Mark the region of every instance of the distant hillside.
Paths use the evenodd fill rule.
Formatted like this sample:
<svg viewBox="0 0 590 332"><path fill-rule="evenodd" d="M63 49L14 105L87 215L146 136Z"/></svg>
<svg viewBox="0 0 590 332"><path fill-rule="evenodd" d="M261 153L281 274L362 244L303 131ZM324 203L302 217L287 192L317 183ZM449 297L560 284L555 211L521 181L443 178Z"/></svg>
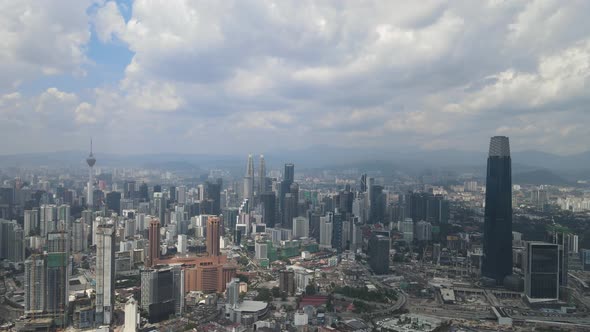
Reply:
<svg viewBox="0 0 590 332"><path fill-rule="evenodd" d="M572 183L566 180L552 172L548 170L542 170L538 169L536 170L528 171L515 174L514 173L512 183L525 185L523 184L536 185L573 185Z"/></svg>

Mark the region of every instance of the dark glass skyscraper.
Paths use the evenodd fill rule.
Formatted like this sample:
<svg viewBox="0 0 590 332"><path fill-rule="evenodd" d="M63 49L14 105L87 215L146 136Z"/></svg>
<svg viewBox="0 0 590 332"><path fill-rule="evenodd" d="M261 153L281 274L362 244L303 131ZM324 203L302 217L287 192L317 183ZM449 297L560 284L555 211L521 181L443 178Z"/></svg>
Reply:
<svg viewBox="0 0 590 332"><path fill-rule="evenodd" d="M510 149L508 137L498 136L491 138L487 168L485 207L484 236L483 246L484 252L482 266L482 276L496 280L496 284L502 284L505 277L512 274L512 194Z"/></svg>

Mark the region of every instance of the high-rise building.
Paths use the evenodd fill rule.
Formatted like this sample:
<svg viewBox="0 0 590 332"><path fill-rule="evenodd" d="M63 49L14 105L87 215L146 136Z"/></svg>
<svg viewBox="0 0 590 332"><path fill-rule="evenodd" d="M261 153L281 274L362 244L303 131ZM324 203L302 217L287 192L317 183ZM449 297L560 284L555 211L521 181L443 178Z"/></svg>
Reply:
<svg viewBox="0 0 590 332"><path fill-rule="evenodd" d="M260 155L259 162L258 184L257 194L260 195L266 192L267 192L266 181L266 171L265 160L263 155Z"/></svg>
<svg viewBox="0 0 590 332"><path fill-rule="evenodd" d="M287 193L284 197L284 207L282 215L283 219L281 224L283 228L289 229L293 229L293 220L297 215L296 211L297 207L297 201L296 197L294 197L292 193Z"/></svg>
<svg viewBox="0 0 590 332"><path fill-rule="evenodd" d="M285 292L289 295L293 295L295 291L295 275L293 270L283 270L279 271L279 288L281 292Z"/></svg>
<svg viewBox="0 0 590 332"><path fill-rule="evenodd" d="M541 300L555 300L559 299L559 255L560 245L541 242L527 242L526 247L526 258L524 263L525 279L525 294L530 301Z"/></svg>
<svg viewBox="0 0 590 332"><path fill-rule="evenodd" d="M320 247L329 248L333 247L332 246L333 223L330 217L332 215L327 215L329 216L324 216L320 217Z"/></svg>
<svg viewBox="0 0 590 332"><path fill-rule="evenodd" d="M46 274L47 276L46 268L47 260L46 255L38 254L32 254L25 262L24 288L25 292L24 314L28 316L43 313L45 307L46 285Z"/></svg>
<svg viewBox="0 0 590 332"><path fill-rule="evenodd" d="M161 192L154 192L153 195L153 210L152 214L156 216L157 216L161 226L167 225L166 224L166 206L167 206L165 194Z"/></svg>
<svg viewBox="0 0 590 332"><path fill-rule="evenodd" d="M38 209L35 209L31 210L25 210L24 213L24 235L25 237L30 236L33 234L38 235L40 234L39 214L39 210Z"/></svg>
<svg viewBox="0 0 590 332"><path fill-rule="evenodd" d="M369 241L368 249L369 259L369 264L372 270L377 274L387 274L389 271L389 258L390 242L390 238L382 235L372 235Z"/></svg>
<svg viewBox="0 0 590 332"><path fill-rule="evenodd" d="M150 222L149 227L149 249L148 262L148 266L152 267L157 264L160 256L160 223L157 219L153 218Z"/></svg>
<svg viewBox="0 0 590 332"><path fill-rule="evenodd" d="M141 306L148 314L150 323L157 322L167 318L172 314L182 315L184 303L184 272L180 267L176 266L172 268L168 267L157 269L150 269L141 271Z"/></svg>
<svg viewBox="0 0 590 332"><path fill-rule="evenodd" d="M510 149L508 137L498 136L491 138L487 167L483 249L482 276L495 280L497 284L502 284L505 277L512 274L512 190Z"/></svg>
<svg viewBox="0 0 590 332"><path fill-rule="evenodd" d="M432 239L432 227L431 223L424 221L420 221L416 223L415 227L416 231L414 235L415 239L419 241L431 241Z"/></svg>
<svg viewBox="0 0 590 332"><path fill-rule="evenodd" d="M6 259L13 262L23 262L25 258L24 235L23 229L18 225L16 221L12 221L0 219L0 259Z"/></svg>
<svg viewBox="0 0 590 332"><path fill-rule="evenodd" d="M123 332L137 332L139 325L139 318L138 305L135 299L131 298L126 302L124 311L125 313L124 327Z"/></svg>
<svg viewBox="0 0 590 332"><path fill-rule="evenodd" d="M560 245L559 248L559 282L560 286L566 287L568 283L569 261L569 248L571 247L573 238L572 234L566 232L554 231L550 233L550 242Z"/></svg>
<svg viewBox="0 0 590 332"><path fill-rule="evenodd" d="M88 208L92 210L94 205L94 195L93 197L94 189L94 172L93 167L96 163L96 159L93 155L92 146L92 140L91 138L90 145L90 153L86 160L87 163L89 167L89 180L87 184L87 202Z"/></svg>
<svg viewBox="0 0 590 332"><path fill-rule="evenodd" d="M116 191L113 191L106 194L106 201L107 209L115 211L117 213L121 213L121 193Z"/></svg>
<svg viewBox="0 0 590 332"><path fill-rule="evenodd" d="M204 194L206 198L206 200L211 202L211 210L206 212L215 215L219 215L221 212L221 197L222 179L218 178L215 182L209 181L205 182L205 190Z"/></svg>
<svg viewBox="0 0 590 332"><path fill-rule="evenodd" d="M328 215L332 222L332 236L331 240L332 244L332 248L337 250L338 252L342 252L343 248L343 223L342 216L337 210L335 214L330 212Z"/></svg>
<svg viewBox="0 0 590 332"><path fill-rule="evenodd" d="M284 170L283 179L280 184L279 207L281 215L285 214L284 213L285 207L285 198L286 194L290 192L291 185L294 181L294 164L289 163L284 165ZM286 219L282 218L281 220L283 221Z"/></svg>
<svg viewBox="0 0 590 332"><path fill-rule="evenodd" d="M295 217L293 221L293 237L296 238L308 237L309 235L309 219L308 219L304 217Z"/></svg>
<svg viewBox="0 0 590 332"><path fill-rule="evenodd" d="M244 199L248 199L251 203L253 201L254 181L254 174L253 157L251 153L248 157L248 160L246 174L244 178L244 186L243 191Z"/></svg>
<svg viewBox="0 0 590 332"><path fill-rule="evenodd" d="M115 293L115 241L115 227L111 224L105 224L98 227L97 232L96 276L96 312L95 317L97 324L101 324L110 325L113 321Z"/></svg>
<svg viewBox="0 0 590 332"><path fill-rule="evenodd" d="M255 245L255 259L259 260L268 258L268 247L269 247L268 243L264 242L256 242Z"/></svg>
<svg viewBox="0 0 590 332"><path fill-rule="evenodd" d="M178 237L177 249L178 253L182 254L186 254L187 252L187 236L183 234L179 234Z"/></svg>
<svg viewBox="0 0 590 332"><path fill-rule="evenodd" d="M207 228L206 241L207 253L211 256L215 257L220 255L220 219L217 217L209 217L207 220Z"/></svg>
<svg viewBox="0 0 590 332"><path fill-rule="evenodd" d="M267 191L259 195L262 208L263 223L268 227L272 228L275 227L277 214L276 211L276 197L275 193L271 191Z"/></svg>

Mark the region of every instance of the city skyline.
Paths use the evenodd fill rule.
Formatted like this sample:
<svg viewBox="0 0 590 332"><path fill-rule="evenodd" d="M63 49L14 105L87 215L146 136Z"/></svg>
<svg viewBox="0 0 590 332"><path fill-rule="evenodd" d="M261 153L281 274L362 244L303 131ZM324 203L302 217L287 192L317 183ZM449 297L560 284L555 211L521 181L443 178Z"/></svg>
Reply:
<svg viewBox="0 0 590 332"><path fill-rule="evenodd" d="M584 13L590 11L590 4L583 2L508 2L488 1L484 5L458 2L383 2L314 4L297 2L265 3L235 3L120 1L64 1L54 4L21 2L1 7L3 25L0 34L5 42L0 69L0 113L5 119L0 128L6 136L19 138L0 147L0 154L63 150L83 150L90 132L100 144L96 149L105 153L185 152L234 154L254 146L267 151L325 145L342 147L432 150L443 149L476 150L489 136L508 135L515 141L514 151L533 149L562 154L587 151L589 113L585 111L585 83L590 75L590 42ZM54 34L46 26L52 26L62 33ZM280 36L267 31L281 31ZM209 144L192 144L203 140Z"/></svg>

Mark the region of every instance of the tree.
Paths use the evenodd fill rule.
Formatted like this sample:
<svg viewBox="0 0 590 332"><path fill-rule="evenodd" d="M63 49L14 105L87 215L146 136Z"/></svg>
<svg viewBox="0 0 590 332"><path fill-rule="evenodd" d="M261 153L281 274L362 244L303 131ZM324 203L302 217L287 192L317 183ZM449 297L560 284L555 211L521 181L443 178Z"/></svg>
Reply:
<svg viewBox="0 0 590 332"><path fill-rule="evenodd" d="M272 296L276 298L281 296L281 293L279 287L273 287L271 290Z"/></svg>
<svg viewBox="0 0 590 332"><path fill-rule="evenodd" d="M247 257L242 256L238 259L238 263L241 265L245 265L244 266L248 265L249 261Z"/></svg>
<svg viewBox="0 0 590 332"><path fill-rule="evenodd" d="M307 285L305 291L306 295L315 295L316 293L316 288L315 284L311 283Z"/></svg>

